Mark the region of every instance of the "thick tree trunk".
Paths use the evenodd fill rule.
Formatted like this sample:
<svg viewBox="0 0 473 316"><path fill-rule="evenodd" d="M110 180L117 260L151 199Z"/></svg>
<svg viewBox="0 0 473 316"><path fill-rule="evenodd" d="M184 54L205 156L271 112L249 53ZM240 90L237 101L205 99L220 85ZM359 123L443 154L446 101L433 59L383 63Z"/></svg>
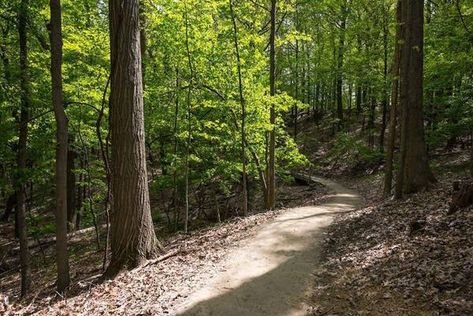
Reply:
<svg viewBox="0 0 473 316"><path fill-rule="evenodd" d="M51 14L50 29L51 51L51 69L53 106L57 125L56 138L57 142L56 147L56 248L56 261L58 272L57 288L59 292L63 292L70 283L67 244L67 161L68 139L68 124L64 108L62 82L62 50L61 7L60 0L50 0L50 10Z"/></svg>
<svg viewBox="0 0 473 316"><path fill-rule="evenodd" d="M29 253L26 221L25 217L26 209L26 178L25 173L26 169L27 151L28 126L30 102L29 71L27 37L28 10L29 0L22 0L20 4L18 22L18 26L20 49L20 108L19 135L17 157L17 163L18 173L16 177L16 188L17 198L16 217L17 221L20 246L21 289L21 296L25 296L29 291L31 283L31 272L29 259L30 255Z"/></svg>
<svg viewBox="0 0 473 316"><path fill-rule="evenodd" d="M402 0L398 0L397 5L397 14L396 12L397 20L394 57L392 69L392 74L393 80L392 84L391 99L390 118L389 125L387 149L385 165L384 192L384 197L391 195L393 175L393 167L394 149L396 137L396 129L398 113L399 88L400 54L400 43L402 28L401 6Z"/></svg>
<svg viewBox="0 0 473 316"><path fill-rule="evenodd" d="M247 180L246 147L246 101L244 97L243 88L240 55L238 37L238 31L232 0L229 0L232 21L233 27L233 34L235 50L235 53L237 61L238 83L239 87L239 96L241 108L241 149L242 171L242 212L245 217L248 212L248 197Z"/></svg>
<svg viewBox="0 0 473 316"><path fill-rule="evenodd" d="M118 0L109 0L111 60L111 90L110 101L111 115L110 120L112 153L111 157L112 181L111 244L112 257L105 275L112 276L124 268L133 268L139 266L147 259L156 255L159 245L154 230L151 214L148 186L145 148L144 115L141 63L139 15L139 0L124 1Z"/></svg>
<svg viewBox="0 0 473 316"><path fill-rule="evenodd" d="M424 133L423 98L423 46L424 20L423 1L415 0L403 0L402 11L403 26L405 26L403 44L401 51L400 86L401 124L401 155L400 172L398 178L398 187L396 196L399 197L403 193L413 193L429 186L435 180L428 163L428 159Z"/></svg>
<svg viewBox="0 0 473 316"><path fill-rule="evenodd" d="M269 209L274 209L275 205L275 155L275 141L276 125L275 127L276 115L274 105L271 105L270 110L270 119L271 129L268 136L268 159L267 182L268 188L266 208ZM276 27L276 20L277 0L271 0L270 17L271 15L270 30L270 51L269 55L270 63L270 95L275 97L276 91L276 54L275 49Z"/></svg>

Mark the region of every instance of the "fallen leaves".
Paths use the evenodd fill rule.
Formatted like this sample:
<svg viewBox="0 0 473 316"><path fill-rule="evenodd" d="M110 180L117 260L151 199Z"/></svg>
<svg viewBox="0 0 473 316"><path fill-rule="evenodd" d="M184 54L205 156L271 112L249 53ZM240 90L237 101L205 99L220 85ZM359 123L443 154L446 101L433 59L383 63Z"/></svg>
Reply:
<svg viewBox="0 0 473 316"><path fill-rule="evenodd" d="M401 308L411 308L412 315L435 313L457 315L473 315L473 206L452 214L448 212L451 195L450 187L455 175L448 174L440 177L438 185L430 191L417 193L402 201L382 201L378 198L381 178L379 175L353 182L353 186L364 193L371 205L365 208L339 217L330 228L325 241L325 261L324 270L315 278L326 287L314 290L314 302L318 302L318 309L323 311L325 305L340 304L326 297L325 293L352 293L351 297L365 296L370 290L381 294L373 296L377 306L368 307L369 301L362 299L355 299L355 306L346 306L345 314L359 314L359 311L368 310L372 313L381 312L383 308L392 308L395 314L401 313Z"/></svg>

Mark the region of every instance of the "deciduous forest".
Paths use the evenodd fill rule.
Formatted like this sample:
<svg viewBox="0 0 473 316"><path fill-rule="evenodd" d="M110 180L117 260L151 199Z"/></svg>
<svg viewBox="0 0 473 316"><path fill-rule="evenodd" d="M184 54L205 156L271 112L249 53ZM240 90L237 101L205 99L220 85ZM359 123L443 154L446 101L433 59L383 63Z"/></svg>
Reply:
<svg viewBox="0 0 473 316"><path fill-rule="evenodd" d="M473 315L473 0L18 0L0 1L0 314L13 315Z"/></svg>

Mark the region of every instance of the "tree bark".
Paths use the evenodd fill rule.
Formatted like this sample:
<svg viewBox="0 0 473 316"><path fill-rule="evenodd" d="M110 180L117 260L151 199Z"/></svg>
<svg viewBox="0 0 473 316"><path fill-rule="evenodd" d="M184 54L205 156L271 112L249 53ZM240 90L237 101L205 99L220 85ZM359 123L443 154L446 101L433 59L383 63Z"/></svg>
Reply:
<svg viewBox="0 0 473 316"><path fill-rule="evenodd" d="M405 29L403 33L403 45L401 51L400 85L401 123L401 159L396 196L399 197L404 193L413 193L429 186L435 179L428 163L428 159L424 133L423 94L423 50L424 20L423 1L415 0L403 0L402 11L402 18Z"/></svg>
<svg viewBox="0 0 473 316"><path fill-rule="evenodd" d="M139 0L124 1L118 0L109 0L111 59L111 88L110 101L111 115L110 120L112 153L111 158L112 180L111 245L111 260L106 272L107 277L115 275L124 268L133 268L143 264L145 260L155 256L159 246L154 230L151 213L148 186L145 146L143 93L142 82L139 16Z"/></svg>
<svg viewBox="0 0 473 316"><path fill-rule="evenodd" d="M266 209L274 209L275 205L275 132L276 134L275 127L276 115L274 105L271 103L270 110L270 119L271 129L268 134L268 161L267 182L268 188ZM270 51L269 55L270 63L270 95L275 97L276 91L276 55L275 48L276 26L276 14L277 0L271 0L270 17L271 15L270 30Z"/></svg>
<svg viewBox="0 0 473 316"><path fill-rule="evenodd" d="M31 102L30 95L28 55L27 38L28 8L29 0L22 0L20 4L18 22L18 26L20 49L20 96L21 100L20 105L19 135L17 157L17 172L16 181L17 203L16 212L18 227L18 231L20 246L21 289L21 296L25 296L29 291L31 283L31 272L29 258L30 256L28 246L26 221L25 217L26 209L26 178L25 174L26 168L29 110Z"/></svg>
<svg viewBox="0 0 473 316"><path fill-rule="evenodd" d="M242 171L242 212L245 217L248 212L248 191L247 186L246 145L246 101L244 97L242 77L240 55L238 37L238 31L232 0L229 0L232 21L233 27L233 33L235 52L236 57L237 61L238 83L239 87L239 96L241 108L241 149Z"/></svg>
<svg viewBox="0 0 473 316"><path fill-rule="evenodd" d="M56 261L58 272L57 288L59 292L63 292L70 283L67 244L67 161L68 139L68 124L64 108L62 81L62 52L61 7L60 0L50 0L50 10L51 14L50 27L51 55L52 99L57 127L56 134L56 214Z"/></svg>

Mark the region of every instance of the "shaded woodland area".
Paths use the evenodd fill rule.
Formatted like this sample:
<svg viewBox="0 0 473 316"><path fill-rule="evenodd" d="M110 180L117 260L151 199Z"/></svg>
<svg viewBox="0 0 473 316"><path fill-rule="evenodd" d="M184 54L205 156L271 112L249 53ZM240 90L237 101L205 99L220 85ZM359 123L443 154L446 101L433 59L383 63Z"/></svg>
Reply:
<svg viewBox="0 0 473 316"><path fill-rule="evenodd" d="M338 216L328 231L315 284L325 284L322 291L314 285L310 315L366 311L374 315L378 313L449 314L466 315L473 311L473 216L473 0L127 0L14 0L0 2L0 312L15 314L56 314L63 308L74 314L85 305L89 314L107 313L83 297L90 295L105 297L118 288L157 293L142 300L156 305L146 306L124 294L132 309L116 309L110 314L172 313L172 306L213 276L227 253L254 237L258 229L289 209L320 204L334 193L310 177L314 174L332 179L360 193L367 204L352 213ZM370 291L384 303L371 310L369 295L352 302L354 291L362 295ZM135 278L138 270L152 280L154 288L146 288Z"/></svg>

